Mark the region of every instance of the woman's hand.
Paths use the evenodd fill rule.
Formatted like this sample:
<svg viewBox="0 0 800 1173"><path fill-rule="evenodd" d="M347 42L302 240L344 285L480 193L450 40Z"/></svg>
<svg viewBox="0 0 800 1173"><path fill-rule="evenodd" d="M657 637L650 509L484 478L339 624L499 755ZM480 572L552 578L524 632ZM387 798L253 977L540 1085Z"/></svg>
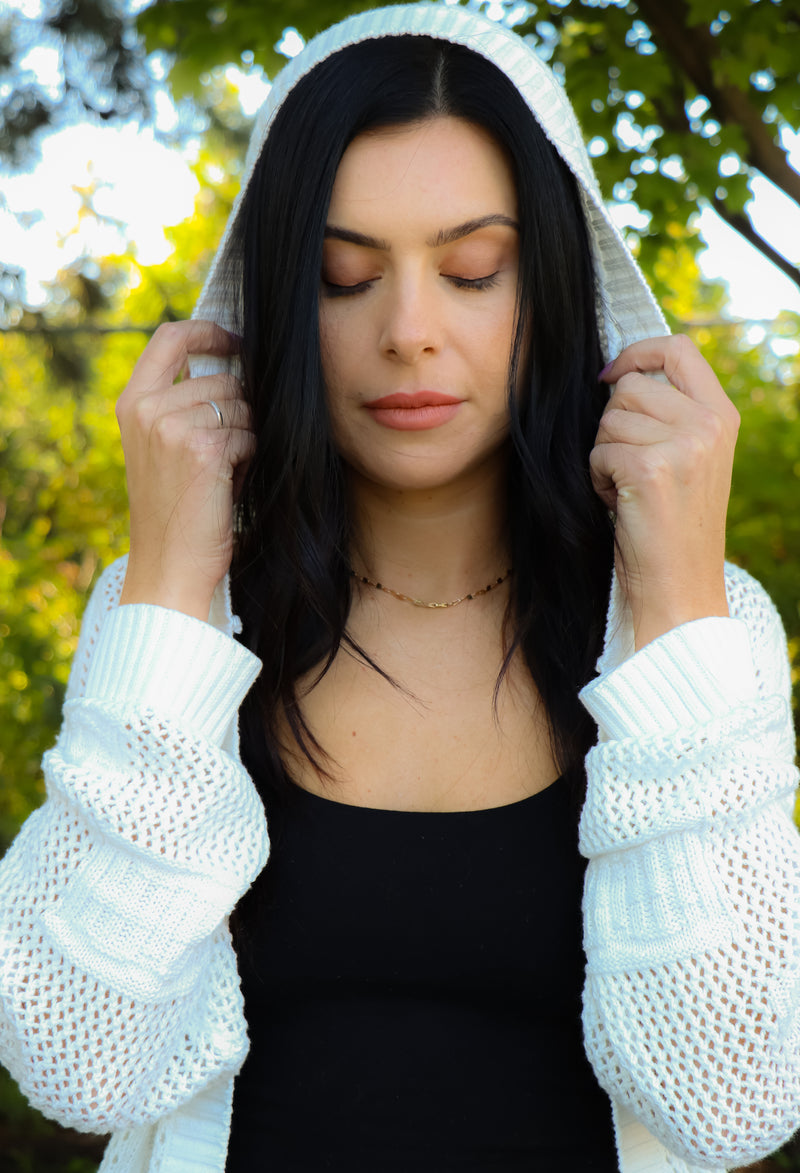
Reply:
<svg viewBox="0 0 800 1173"><path fill-rule="evenodd" d="M130 555L121 603L155 603L207 620L214 590L230 566L233 542L233 505L236 486L254 450L255 441L238 380L228 374L175 380L186 374L189 354L235 355L239 339L214 323L197 320L160 325L147 346L116 406L125 457L131 518ZM211 403L217 403L223 423Z"/></svg>
<svg viewBox="0 0 800 1173"><path fill-rule="evenodd" d="M653 338L627 347L601 374L601 379L615 387L601 421L590 462L593 486L603 501L617 516L617 572L631 607L637 648L681 623L703 616L728 614L724 582L725 523L739 416L711 369L687 337ZM660 371L668 383L651 377Z"/></svg>

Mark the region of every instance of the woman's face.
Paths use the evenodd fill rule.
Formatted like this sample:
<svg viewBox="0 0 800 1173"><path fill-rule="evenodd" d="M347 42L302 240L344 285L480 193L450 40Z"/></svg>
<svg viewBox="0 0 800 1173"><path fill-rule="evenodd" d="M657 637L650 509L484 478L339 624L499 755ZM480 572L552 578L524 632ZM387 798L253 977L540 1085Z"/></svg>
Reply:
<svg viewBox="0 0 800 1173"><path fill-rule="evenodd" d="M320 306L322 359L336 444L351 468L372 482L399 490L430 489L489 471L502 461L508 430L508 370L514 331L518 265L517 198L511 168L503 151L483 129L458 118L440 117L426 122L364 134L351 142L339 166L333 190L324 245Z"/></svg>

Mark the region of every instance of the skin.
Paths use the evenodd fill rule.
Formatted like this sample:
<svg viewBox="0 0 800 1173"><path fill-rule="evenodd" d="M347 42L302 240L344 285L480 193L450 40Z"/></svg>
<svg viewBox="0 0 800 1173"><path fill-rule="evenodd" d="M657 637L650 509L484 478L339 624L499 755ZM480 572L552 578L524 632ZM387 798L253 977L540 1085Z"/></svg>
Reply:
<svg viewBox="0 0 800 1173"><path fill-rule="evenodd" d="M336 442L348 466L357 534L351 560L358 570L405 593L429 600L453 599L496 578L506 567L502 489L507 432L506 373L513 329L517 270L516 195L508 161L484 131L458 119L442 118L361 137L350 144L338 171L330 208L320 299L323 360ZM309 724L332 757L341 801L400 809L473 809L514 801L553 782L556 772L538 699L523 665L514 664L501 692L497 721L492 711L492 692L502 655L503 589L448 611L420 611L369 588L356 590L349 623L352 634L407 691L394 689L344 651L303 703ZM600 376L613 388L591 457L594 488L617 517L620 580L631 604L638 648L679 624L702 616L727 614L723 577L724 529L738 416L709 367L686 338L656 338L625 349ZM122 603L156 603L207 619L212 592L230 565L232 501L237 478L254 447L236 380L222 376L174 382L190 353L231 354L237 341L211 323L190 322L161 327L146 349L118 405L131 500L131 554ZM404 433L380 426L365 404L386 394L423 389L443 391L460 399L454 417L438 428ZM320 792L324 785L287 739L285 755L296 782ZM442 233L488 215L500 219L443 243ZM210 399L221 406L226 426L220 430Z"/></svg>

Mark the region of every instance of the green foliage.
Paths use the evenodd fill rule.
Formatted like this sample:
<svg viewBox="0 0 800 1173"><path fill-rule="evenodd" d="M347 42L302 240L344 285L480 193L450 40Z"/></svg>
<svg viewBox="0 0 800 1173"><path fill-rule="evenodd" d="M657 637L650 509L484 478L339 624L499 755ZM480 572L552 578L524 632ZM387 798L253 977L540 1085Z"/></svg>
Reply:
<svg viewBox="0 0 800 1173"><path fill-rule="evenodd" d="M47 361L47 341L18 334L5 336L0 344L3 374L0 409L6 427L0 441L0 498L5 514L0 566L0 596L4 600L0 625L0 774L5 783L0 792L0 837L9 835L18 820L40 796L38 757L53 737L70 663L76 645L80 610L100 559L125 549L125 494L113 409L105 389L107 382L123 379L132 357L131 339L122 340L116 354L107 345L84 356L92 377L81 388L55 377Z"/></svg>
<svg viewBox="0 0 800 1173"><path fill-rule="evenodd" d="M163 49L175 55L171 76L172 91L179 96L198 93L198 84L204 75L224 62L237 62L252 58L272 76L286 61L275 48L287 26L298 27L307 39L344 16L375 7L371 0L351 0L346 5L339 0L293 0L265 5L254 0L225 0L213 6L203 0L158 0L155 4L143 10L137 18L137 27L144 35L148 50Z"/></svg>
<svg viewBox="0 0 800 1173"><path fill-rule="evenodd" d="M545 14L559 33L553 56L588 138L604 139L609 149L594 161L604 191L632 201L651 217L649 232L658 238L675 218L687 226L698 208L711 202L734 227L750 196L748 181L761 170L796 201L800 195L800 178L788 163L780 138L782 128L800 126L800 100L797 85L797 62L800 58L800 15L790 3L754 4L747 0L726 3L723 19L717 3L645 0L637 4L593 4L572 0L565 5L541 4L526 29L533 32ZM800 284L800 272L788 266L792 277ZM757 237L753 242L770 252ZM738 172L722 175L735 165Z"/></svg>
<svg viewBox="0 0 800 1173"><path fill-rule="evenodd" d="M6 164L18 165L27 162L40 131L58 126L77 115L105 120L111 117L130 117L148 113L150 84L141 45L133 31L129 10L114 0L66 0L41 6L45 11L35 14L35 6L0 6L0 85L4 96L0 108L0 156ZM25 61L31 48L53 49L58 57L54 75L41 80Z"/></svg>
<svg viewBox="0 0 800 1173"><path fill-rule="evenodd" d="M214 163L231 164L218 172L204 152L196 168L204 181L194 216L173 230L175 253L161 265L142 270L129 256L108 262L100 283L117 288L110 301L69 297L44 322L30 313L23 323L31 331L0 334L0 509L3 542L0 548L0 828L0 850L43 795L40 768L41 754L53 742L84 603L100 569L127 549L127 507L123 460L113 406L155 324L189 316L233 198L236 159L220 149ZM60 287L82 286L80 272L62 273ZM141 322L142 332L129 327Z"/></svg>

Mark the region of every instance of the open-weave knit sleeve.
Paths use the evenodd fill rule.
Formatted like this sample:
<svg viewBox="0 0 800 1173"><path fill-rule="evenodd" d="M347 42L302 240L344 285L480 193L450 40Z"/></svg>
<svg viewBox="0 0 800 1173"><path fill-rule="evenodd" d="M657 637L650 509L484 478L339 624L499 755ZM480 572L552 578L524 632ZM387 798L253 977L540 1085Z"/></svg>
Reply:
<svg viewBox="0 0 800 1173"><path fill-rule="evenodd" d="M775 609L757 584L734 567L727 578L732 619L703 619L673 630L593 682L581 696L599 725L600 740L587 759L588 795L581 823L581 849L589 859L585 896L586 981L583 1009L586 1046L601 1084L671 1150L699 1168L748 1164L779 1146L800 1124L800 839L792 820L792 794L797 784L785 638Z"/></svg>
<svg viewBox="0 0 800 1173"><path fill-rule="evenodd" d="M221 630L175 612L148 606L116 607L122 569L116 566L99 583L85 617L57 744L45 757L46 803L28 819L0 868L0 1055L32 1103L50 1116L79 1129L103 1132L159 1117L241 1063L247 1047L235 961L226 924L227 914L265 862L267 845L263 808L234 752L236 712L259 667L256 659Z"/></svg>

